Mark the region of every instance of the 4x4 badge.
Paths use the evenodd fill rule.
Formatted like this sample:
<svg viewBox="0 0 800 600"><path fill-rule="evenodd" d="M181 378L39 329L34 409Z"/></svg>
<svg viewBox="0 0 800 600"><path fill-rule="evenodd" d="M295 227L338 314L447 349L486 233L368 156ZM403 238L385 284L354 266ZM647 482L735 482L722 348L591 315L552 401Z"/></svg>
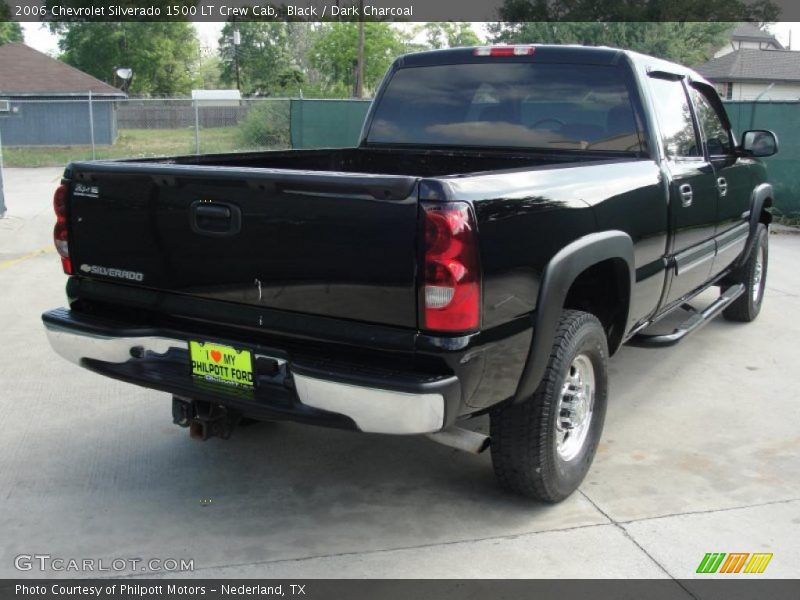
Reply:
<svg viewBox="0 0 800 600"><path fill-rule="evenodd" d="M93 198L99 198L99 187L85 184L78 183L74 187L73 191L73 195L77 196L81 196Z"/></svg>

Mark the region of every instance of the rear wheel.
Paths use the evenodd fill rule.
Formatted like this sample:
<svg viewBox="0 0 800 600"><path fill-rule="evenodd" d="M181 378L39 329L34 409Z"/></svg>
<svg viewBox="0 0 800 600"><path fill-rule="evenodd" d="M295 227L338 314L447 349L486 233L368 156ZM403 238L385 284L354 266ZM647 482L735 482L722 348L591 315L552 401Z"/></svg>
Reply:
<svg viewBox="0 0 800 600"><path fill-rule="evenodd" d="M760 223L756 232L755 242L747 261L732 274L731 279L737 283L745 284L745 292L735 301L723 311L724 317L729 320L743 322L753 321L759 314L762 306L768 265L768 243L769 239L767 226Z"/></svg>
<svg viewBox="0 0 800 600"><path fill-rule="evenodd" d="M534 394L520 403L503 405L491 414L491 448L494 471L501 485L522 495L548 502L557 502L569 496L582 482L592 463L602 431L608 394L607 358L608 354L605 332L597 317L581 311L567 310L562 314L544 378Z"/></svg>

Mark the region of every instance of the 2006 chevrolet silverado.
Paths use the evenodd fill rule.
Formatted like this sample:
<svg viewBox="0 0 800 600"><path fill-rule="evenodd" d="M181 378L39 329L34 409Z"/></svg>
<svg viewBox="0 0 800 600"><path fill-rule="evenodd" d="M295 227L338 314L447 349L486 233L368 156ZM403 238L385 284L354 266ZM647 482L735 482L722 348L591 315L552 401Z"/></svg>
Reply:
<svg viewBox="0 0 800 600"><path fill-rule="evenodd" d="M499 483L523 495L558 502L574 491L588 471L600 438L608 396L607 359L625 343L671 345L721 312L730 320L751 321L759 314L765 283L772 190L759 157L776 153L778 141L770 131L747 131L737 143L717 93L700 75L679 65L617 49L537 45L464 48L402 56L393 63L371 106L358 147L69 164L55 196L55 240L66 274L69 306L42 315L51 344L60 355L99 374L173 394L173 420L201 438L228 435L239 419L287 420L367 432L429 435L440 442L478 451L489 446ZM666 335L647 328L713 285L721 290L718 299ZM459 427L465 419L489 413L490 437Z"/></svg>

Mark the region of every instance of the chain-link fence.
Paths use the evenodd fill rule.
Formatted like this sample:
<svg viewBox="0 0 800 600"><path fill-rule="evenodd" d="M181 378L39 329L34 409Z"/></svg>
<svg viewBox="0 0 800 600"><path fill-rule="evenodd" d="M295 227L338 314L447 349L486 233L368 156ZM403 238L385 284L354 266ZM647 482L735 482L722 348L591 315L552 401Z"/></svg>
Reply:
<svg viewBox="0 0 800 600"><path fill-rule="evenodd" d="M113 99L98 97L64 99L9 99L4 111L0 111L0 133L4 141L6 166L30 167L62 165L72 160L111 158L127 158L282 149L291 147L290 121L291 99L247 99L215 104L189 99Z"/></svg>
<svg viewBox="0 0 800 600"><path fill-rule="evenodd" d="M15 167L60 166L72 160L112 158L131 158L252 151L275 149L345 146L356 144L369 101L357 100L314 100L279 98L263 98L212 101L188 99L125 99L83 95L69 98L0 98L0 131L6 147L6 165Z"/></svg>

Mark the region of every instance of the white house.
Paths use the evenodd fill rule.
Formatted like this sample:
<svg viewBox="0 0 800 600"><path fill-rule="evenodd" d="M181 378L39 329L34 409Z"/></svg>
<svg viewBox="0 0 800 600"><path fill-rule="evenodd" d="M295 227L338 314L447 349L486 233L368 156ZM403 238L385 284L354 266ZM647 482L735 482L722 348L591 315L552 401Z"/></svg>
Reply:
<svg viewBox="0 0 800 600"><path fill-rule="evenodd" d="M711 60L697 67L698 71L710 81L714 83L723 99L736 100L800 100L800 53L786 49L771 33L758 29L754 24L744 23L736 28L731 34L729 43L719 49Z"/></svg>
<svg viewBox="0 0 800 600"><path fill-rule="evenodd" d="M714 58L720 57L740 49L775 50L782 50L786 48L770 33L759 28L755 25L751 23L742 23L731 32L729 42L721 48L714 54Z"/></svg>

